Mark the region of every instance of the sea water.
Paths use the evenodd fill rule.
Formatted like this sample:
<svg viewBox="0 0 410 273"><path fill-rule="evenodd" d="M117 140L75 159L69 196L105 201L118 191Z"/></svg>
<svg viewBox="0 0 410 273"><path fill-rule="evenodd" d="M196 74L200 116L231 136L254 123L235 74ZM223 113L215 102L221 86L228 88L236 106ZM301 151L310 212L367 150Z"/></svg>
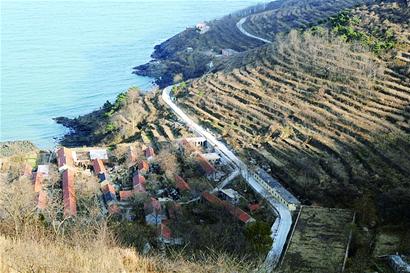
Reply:
<svg viewBox="0 0 410 273"><path fill-rule="evenodd" d="M154 46L188 27L201 21L214 19L259 2L255 0L161 0L107 1L96 0L60 1L29 1L1 1L1 69L0 140L30 140L42 148L51 148L66 131L64 127L55 123L52 118L60 116L73 117L98 109L105 101L115 99L116 95L132 86L147 90L151 87L152 79L132 74L132 67L149 61Z"/></svg>

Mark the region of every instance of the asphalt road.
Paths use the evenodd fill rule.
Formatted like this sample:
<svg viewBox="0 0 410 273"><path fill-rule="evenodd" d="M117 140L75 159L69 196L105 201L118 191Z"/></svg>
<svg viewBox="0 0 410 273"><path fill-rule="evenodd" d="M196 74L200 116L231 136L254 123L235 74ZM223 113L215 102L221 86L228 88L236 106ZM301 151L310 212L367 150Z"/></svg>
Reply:
<svg viewBox="0 0 410 273"><path fill-rule="evenodd" d="M264 267L268 270L270 270L274 268L278 262L285 245L288 234L290 231L292 220L291 214L287 207L278 202L268 191L257 182L253 176L252 172L248 170L247 166L224 144L216 139L216 137L196 123L183 112L172 100L170 96L170 92L173 86L164 87L162 94L162 98L164 101L185 124L193 131L199 135L206 138L208 142L226 158L239 168L243 177L252 188L268 201L277 216L276 220L271 229L272 233L271 236L273 240L272 246L265 261Z"/></svg>
<svg viewBox="0 0 410 273"><path fill-rule="evenodd" d="M245 35L251 38L253 38L261 41L265 43L271 43L273 42L266 39L253 35L246 31L243 27L243 25L246 21L248 17L244 17L238 21L236 25L240 32Z"/></svg>

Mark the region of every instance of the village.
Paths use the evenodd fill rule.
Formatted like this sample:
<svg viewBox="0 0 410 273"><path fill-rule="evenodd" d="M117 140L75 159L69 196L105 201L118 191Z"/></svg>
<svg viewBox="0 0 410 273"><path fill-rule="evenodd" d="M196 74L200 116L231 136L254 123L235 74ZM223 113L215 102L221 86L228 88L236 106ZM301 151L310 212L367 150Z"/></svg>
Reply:
<svg viewBox="0 0 410 273"><path fill-rule="evenodd" d="M227 161L202 137L191 136L155 147L141 143L134 143L115 148L95 147L67 148L59 147L45 157L47 162L38 165L33 169L26 164L25 175L32 176L35 191L37 195L37 207L40 213L47 208L48 198L47 180L50 168L57 168L60 177L63 203L62 211L64 219L75 219L79 209L77 202L78 194L76 190L77 177L93 177L87 183L98 183L101 214L123 223L136 223L150 227L155 233L155 244L159 247L184 245L192 241L190 245L200 247L199 242L213 236L201 231L204 226L211 233L215 233L215 240L220 241L217 236L234 237L240 236L234 232L242 233L248 224L258 221L265 223L269 227L276 220L265 201L255 194L239 177L231 163ZM221 227L229 233L227 226L232 226L232 234L221 234ZM152 240L147 240L150 244L145 244L144 249L151 249ZM244 240L238 240L238 247L248 249L242 245ZM262 175L268 175L265 171ZM198 226L197 230L192 226ZM212 231L215 226L219 227Z"/></svg>

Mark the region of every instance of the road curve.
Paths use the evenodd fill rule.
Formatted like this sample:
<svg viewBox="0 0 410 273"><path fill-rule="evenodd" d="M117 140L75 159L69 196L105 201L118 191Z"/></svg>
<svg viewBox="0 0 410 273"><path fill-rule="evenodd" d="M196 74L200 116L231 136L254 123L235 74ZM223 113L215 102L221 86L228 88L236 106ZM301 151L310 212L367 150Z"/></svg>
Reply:
<svg viewBox="0 0 410 273"><path fill-rule="evenodd" d="M245 35L251 38L259 40L265 43L267 43L271 44L273 42L266 39L253 35L248 32L243 28L243 24L245 23L248 18L249 17L244 17L239 20L236 25L240 32Z"/></svg>
<svg viewBox="0 0 410 273"><path fill-rule="evenodd" d="M170 96L170 92L173 86L168 86L162 90L162 98L164 101L174 112L190 129L199 135L206 138L208 142L224 156L240 169L241 174L250 186L264 198L265 198L277 215L277 217L271 229L271 236L273 240L272 246L267 256L263 266L265 270L272 270L278 262L284 247L292 223L292 219L290 211L284 205L280 203L263 187L259 184L253 176L253 174L241 160L221 142L216 139L216 137L196 123L179 108L172 100Z"/></svg>

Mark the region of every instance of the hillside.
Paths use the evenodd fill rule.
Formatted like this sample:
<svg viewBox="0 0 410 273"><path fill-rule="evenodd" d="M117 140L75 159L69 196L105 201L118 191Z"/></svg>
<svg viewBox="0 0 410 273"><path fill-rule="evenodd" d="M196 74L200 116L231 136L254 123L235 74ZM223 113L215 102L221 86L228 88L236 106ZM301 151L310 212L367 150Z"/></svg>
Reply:
<svg viewBox="0 0 410 273"><path fill-rule="evenodd" d="M227 59L220 56L223 49L232 49L240 53L263 46L262 42L243 35L236 26L237 22L244 17L250 16L249 22L245 22L245 29L249 29L253 33L265 37L272 38L278 33L287 31L293 28L305 28L342 10L368 1L357 1L347 0L339 1L335 4L324 0L306 0L302 1L290 0L279 0L263 5L255 6L207 23L209 30L201 34L195 27L191 27L155 47L155 51L152 55L153 60L146 64L135 67L135 74L154 77L161 88L176 81L186 80L201 76L212 68L212 64L218 67L218 63L225 63ZM257 29L259 25L261 29Z"/></svg>
<svg viewBox="0 0 410 273"><path fill-rule="evenodd" d="M323 230L316 228L316 211L301 219L293 240L303 243L290 245L290 256L284 258L284 272L292 271L300 260L313 255L312 268L322 266L321 257L335 266L342 260L347 235L328 232L337 224L338 230L353 229L352 240L346 266L346 272L372 272L381 266L376 256L394 252L410 253L410 218L408 207L410 196L410 88L410 24L410 10L402 0L356 6L354 1L338 1L331 5L326 1L276 1L275 2L241 14L253 14L244 24L247 31L272 40L273 44L262 44L239 33L234 24L241 16L233 15L208 23L210 30L203 34L194 29L189 29L156 47L153 62L140 67L139 73L162 77L160 84L165 85L175 80L181 83L171 90L177 104L198 123L210 129L221 141L226 141L247 164L261 166L275 177L306 205L348 209L356 213L356 221L351 225L351 217L335 217L335 221L326 224ZM144 95L134 88L118 95L116 102L106 104L98 111L72 120L61 118L57 120L75 130L61 141L66 146L105 144L114 148L137 141L157 147L190 134L177 117L168 110L160 95L160 89ZM326 240L328 235L339 240L338 263L333 263L325 251L316 253L309 252L312 245L329 245ZM220 50L228 47L237 50L232 56L220 57ZM311 232L310 236L316 240L305 240L304 232ZM206 67L211 61L214 65L211 70ZM323 222L330 218L324 215Z"/></svg>

